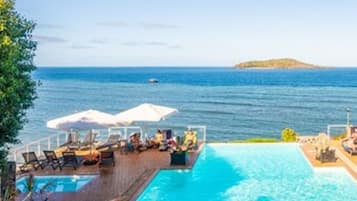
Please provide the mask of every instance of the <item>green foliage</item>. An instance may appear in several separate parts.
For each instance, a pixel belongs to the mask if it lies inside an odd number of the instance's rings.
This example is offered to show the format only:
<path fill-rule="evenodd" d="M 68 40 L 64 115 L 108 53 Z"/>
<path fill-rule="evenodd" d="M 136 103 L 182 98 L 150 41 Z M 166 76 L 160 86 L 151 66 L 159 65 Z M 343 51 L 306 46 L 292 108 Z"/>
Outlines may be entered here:
<path fill-rule="evenodd" d="M 295 142 L 297 137 L 297 135 L 295 131 L 293 129 L 289 128 L 284 128 L 286 129 L 283 129 L 281 133 L 281 137 L 283 142 Z"/>
<path fill-rule="evenodd" d="M 13 0 L 0 0 L 0 164 L 3 168 L 8 154 L 9 144 L 13 144 L 18 142 L 17 136 L 19 131 L 26 122 L 25 111 L 33 105 L 33 101 L 36 97 L 36 82 L 31 79 L 31 72 L 36 69 L 33 63 L 34 52 L 36 48 L 36 42 L 32 40 L 32 36 L 31 34 L 35 26 L 33 22 L 26 19 L 16 12 Z"/>

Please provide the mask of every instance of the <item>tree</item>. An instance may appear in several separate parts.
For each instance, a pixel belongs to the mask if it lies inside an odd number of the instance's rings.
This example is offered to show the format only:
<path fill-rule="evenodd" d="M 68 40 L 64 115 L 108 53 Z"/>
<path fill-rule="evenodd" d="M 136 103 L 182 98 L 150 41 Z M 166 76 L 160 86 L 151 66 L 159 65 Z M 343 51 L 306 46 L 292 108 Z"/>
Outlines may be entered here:
<path fill-rule="evenodd" d="M 31 72 L 35 70 L 33 60 L 36 48 L 36 42 L 32 40 L 32 32 L 35 26 L 35 23 L 21 16 L 14 8 L 15 0 L 0 0 L 0 164 L 3 168 L 7 158 L 9 145 L 20 142 L 17 137 L 19 130 L 21 130 L 26 122 L 26 110 L 33 106 L 33 102 L 36 97 L 36 82 L 31 77 Z"/>
<path fill-rule="evenodd" d="M 283 129 L 281 133 L 281 137 L 283 142 L 295 142 L 297 137 L 297 135 L 295 131 L 293 129 L 289 128 L 284 128 L 286 129 Z"/>

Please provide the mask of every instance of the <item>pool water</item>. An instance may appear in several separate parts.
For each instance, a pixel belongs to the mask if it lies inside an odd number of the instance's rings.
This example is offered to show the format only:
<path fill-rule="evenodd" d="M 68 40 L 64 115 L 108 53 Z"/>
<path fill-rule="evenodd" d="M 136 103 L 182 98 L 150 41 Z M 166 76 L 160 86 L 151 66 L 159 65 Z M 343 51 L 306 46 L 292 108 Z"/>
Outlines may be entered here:
<path fill-rule="evenodd" d="M 35 180 L 34 189 L 35 192 L 39 192 L 44 186 L 48 184 L 46 191 L 51 192 L 76 192 L 89 182 L 97 176 L 94 175 L 73 175 L 69 176 L 35 176 Z M 16 187 L 22 192 L 28 192 L 27 187 L 26 181 L 26 177 L 22 177 L 16 181 Z"/>
<path fill-rule="evenodd" d="M 206 144 L 195 165 L 192 170 L 161 170 L 154 178 L 137 199 L 141 201 L 148 200 L 218 200 L 253 201 L 357 201 L 357 183 L 345 169 L 341 168 L 312 168 L 302 153 L 297 144 Z"/>

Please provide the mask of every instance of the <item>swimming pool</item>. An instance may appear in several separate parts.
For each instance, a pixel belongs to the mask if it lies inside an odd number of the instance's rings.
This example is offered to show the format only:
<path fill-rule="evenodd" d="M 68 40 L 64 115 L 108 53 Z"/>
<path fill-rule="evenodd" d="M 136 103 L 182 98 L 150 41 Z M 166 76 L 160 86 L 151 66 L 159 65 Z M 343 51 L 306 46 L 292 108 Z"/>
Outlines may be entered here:
<path fill-rule="evenodd" d="M 297 144 L 207 144 L 204 148 L 192 170 L 161 170 L 158 173 L 137 199 L 141 201 L 152 200 L 218 200 L 255 201 L 357 201 L 357 183 L 345 169 L 339 168 L 312 168 L 301 151 Z"/>
<path fill-rule="evenodd" d="M 48 188 L 46 190 L 49 192 L 76 192 L 80 189 L 86 184 L 96 177 L 95 175 L 80 175 L 64 176 L 60 175 L 62 176 L 35 176 L 35 186 L 34 188 L 36 192 L 37 192 L 47 184 L 49 184 Z M 26 192 L 28 191 L 26 187 L 26 177 L 22 177 L 16 181 L 16 187 L 22 192 Z"/>

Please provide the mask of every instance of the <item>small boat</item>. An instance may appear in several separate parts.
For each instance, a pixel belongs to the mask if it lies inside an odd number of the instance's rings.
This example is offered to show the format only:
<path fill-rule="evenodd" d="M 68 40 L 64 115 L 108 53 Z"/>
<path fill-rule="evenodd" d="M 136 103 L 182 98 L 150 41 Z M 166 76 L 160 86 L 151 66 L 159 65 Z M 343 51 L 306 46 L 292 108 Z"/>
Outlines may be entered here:
<path fill-rule="evenodd" d="M 147 81 L 150 83 L 156 83 L 160 82 L 156 79 L 152 78 Z"/>

